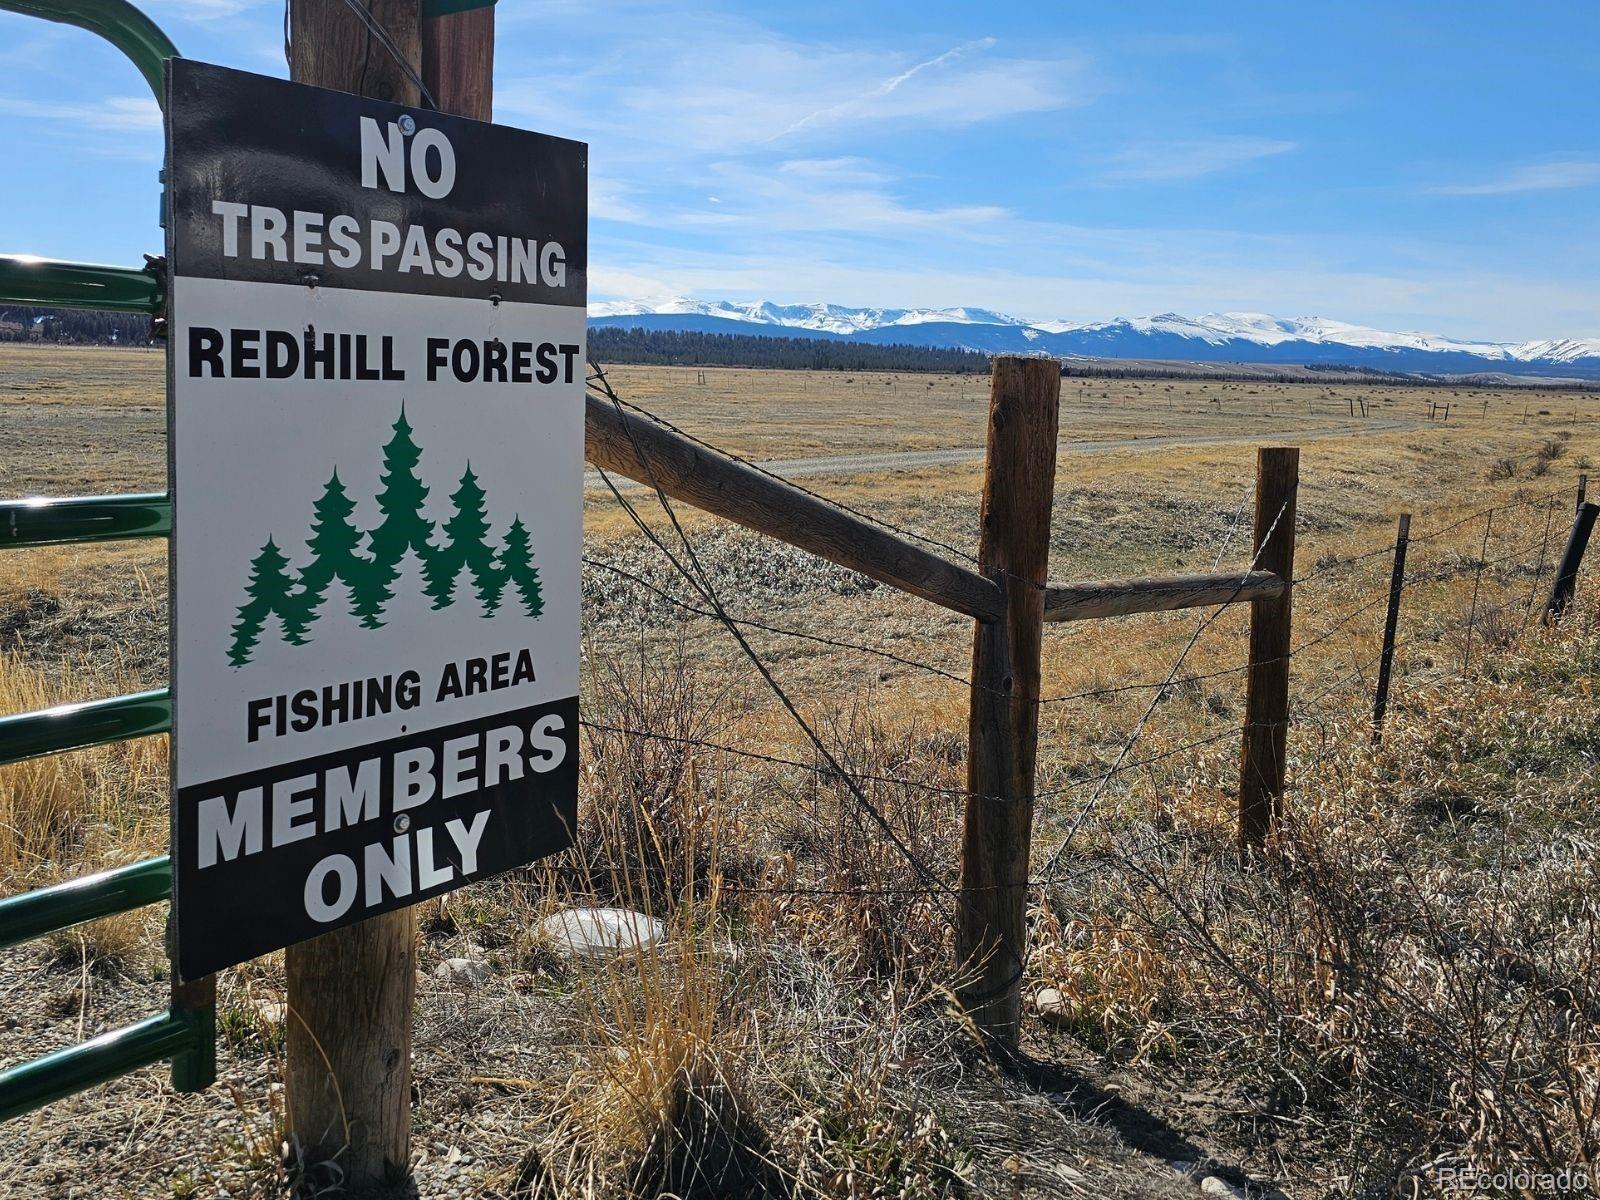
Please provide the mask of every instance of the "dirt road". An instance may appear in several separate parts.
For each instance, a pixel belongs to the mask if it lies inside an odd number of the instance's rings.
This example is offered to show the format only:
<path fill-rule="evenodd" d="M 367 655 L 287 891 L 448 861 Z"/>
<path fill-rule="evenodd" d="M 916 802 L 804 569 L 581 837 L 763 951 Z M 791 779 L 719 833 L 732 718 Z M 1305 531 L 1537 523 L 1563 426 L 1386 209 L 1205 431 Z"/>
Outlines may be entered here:
<path fill-rule="evenodd" d="M 827 456 L 759 461 L 758 466 L 788 479 L 810 476 L 849 476 L 955 465 L 982 460 L 985 451 L 980 446 L 931 450 Z M 1128 449 L 1156 449 L 1178 445 L 1295 443 L 1354 435 L 1405 432 L 1427 427 L 1429 422 L 1373 419 L 1349 424 L 1268 437 L 1258 433 L 1202 435 L 1160 435 L 1125 439 L 1065 441 L 1060 449 L 1064 453 L 1096 453 Z M 604 487 L 598 473 L 592 470 L 585 473 L 585 487 Z M 641 486 L 618 480 L 619 486 Z"/>

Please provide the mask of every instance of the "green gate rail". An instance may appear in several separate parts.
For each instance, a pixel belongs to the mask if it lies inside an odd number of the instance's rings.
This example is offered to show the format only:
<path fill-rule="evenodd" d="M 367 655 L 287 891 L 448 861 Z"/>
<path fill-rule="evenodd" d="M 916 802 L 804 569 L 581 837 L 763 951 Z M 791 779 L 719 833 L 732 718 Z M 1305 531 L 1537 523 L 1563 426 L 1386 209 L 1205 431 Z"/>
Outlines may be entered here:
<path fill-rule="evenodd" d="M 0 302 L 32 306 L 72 308 L 157 315 L 163 304 L 161 282 L 152 269 L 77 263 L 41 258 L 29 255 L 0 255 Z"/>
<path fill-rule="evenodd" d="M 170 899 L 171 883 L 170 858 L 161 856 L 0 900 L 0 948 L 5 948 L 77 925 Z"/>
<path fill-rule="evenodd" d="M 185 1093 L 205 1090 L 215 1079 L 215 992 L 209 980 L 176 986 L 169 1011 L 0 1071 L 0 1122 L 146 1066 L 170 1059 L 172 1087 Z M 0 900 L 0 949 L 91 921 L 170 900 L 171 859 L 159 856 Z M 0 501 L 0 550 L 170 536 L 172 504 L 163 494 Z M 0 718 L 0 767 L 33 758 L 171 731 L 170 691 L 159 689 Z M 158 262 L 135 268 L 64 262 L 17 254 L 0 257 L 0 303 L 159 315 L 165 304 Z M 0 9 L 77 26 L 107 39 L 134 63 L 160 104 L 164 101 L 164 60 L 179 56 L 175 46 L 151 20 L 125 0 L 0 0 Z"/>
<path fill-rule="evenodd" d="M 209 1085 L 209 1079 L 198 1087 L 184 1087 L 180 1080 L 206 1073 L 195 1069 L 196 1063 L 210 1056 L 206 1044 L 215 1041 L 211 1010 L 177 1010 L 152 1016 L 130 1026 L 108 1032 L 89 1041 L 13 1067 L 0 1074 L 0 1121 L 4 1121 L 140 1068 L 171 1058 L 174 1087 L 181 1091 L 198 1091 Z"/>
<path fill-rule="evenodd" d="M 58 706 L 50 709 L 0 718 L 0 767 L 34 758 L 169 732 L 171 723 L 170 693 L 164 688 L 119 697 Z"/>
<path fill-rule="evenodd" d="M 171 505 L 165 493 L 150 493 L 88 497 L 0 502 L 0 549 L 169 536 L 171 528 Z"/>
<path fill-rule="evenodd" d="M 80 1044 L 0 1071 L 0 1122 L 145 1066 L 171 1059 L 173 1088 L 187 1092 L 202 1091 L 214 1081 L 215 1006 L 179 1007 Z M 161 856 L 0 900 L 0 949 L 80 924 L 171 899 L 171 859 Z M 154 690 L 0 717 L 0 766 L 58 753 L 171 731 L 170 690 Z M 0 549 L 167 536 L 171 528 L 171 503 L 164 493 L 0 502 Z"/>

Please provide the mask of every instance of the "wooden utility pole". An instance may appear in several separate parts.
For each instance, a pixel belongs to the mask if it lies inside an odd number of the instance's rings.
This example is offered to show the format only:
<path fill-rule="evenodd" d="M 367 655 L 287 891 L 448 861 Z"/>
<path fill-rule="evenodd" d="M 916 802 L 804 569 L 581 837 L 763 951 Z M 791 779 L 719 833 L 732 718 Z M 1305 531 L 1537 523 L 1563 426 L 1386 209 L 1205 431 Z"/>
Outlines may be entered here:
<path fill-rule="evenodd" d="M 1399 518 L 1380 662 L 1374 701 L 1372 742 L 1374 746 L 1380 745 L 1388 700 L 1399 613 L 1404 585 L 1405 562 L 1408 548 L 1411 513 L 1402 513 Z"/>
<path fill-rule="evenodd" d="M 1000 619 L 976 623 L 969 724 L 968 780 L 957 935 L 960 998 L 979 1028 L 1000 1047 L 1015 1047 L 1021 1020 L 1021 986 L 1026 944 L 1025 923 L 1037 740 L 1041 645 L 1058 435 L 1060 368 L 1052 358 L 998 357 L 993 363 L 978 569 L 1001 589 L 1005 601 Z"/>
<path fill-rule="evenodd" d="M 286 958 L 289 1015 L 286 1030 L 287 1128 L 294 1150 L 305 1163 L 336 1161 L 348 1196 L 380 1189 L 409 1172 L 411 1030 L 416 978 L 416 913 L 408 907 L 288 948 Z M 298 0 L 291 6 L 290 63 L 292 79 L 415 107 L 421 99 L 411 75 L 424 73 L 424 24 L 430 50 L 435 51 L 429 89 L 440 108 L 466 107 L 461 97 L 470 97 L 469 115 L 488 120 L 492 54 L 493 8 L 422 21 L 420 0 L 364 0 L 371 21 L 388 35 L 399 57 L 341 0 Z M 491 38 L 477 53 L 474 38 Z"/>
<path fill-rule="evenodd" d="M 495 33 L 495 11 L 492 0 L 480 0 L 475 7 L 461 8 L 468 0 L 453 0 L 456 11 L 422 18 L 422 78 L 440 110 L 486 122 L 493 120 L 493 76 Z"/>
<path fill-rule="evenodd" d="M 1295 448 L 1262 448 L 1258 453 L 1258 471 L 1254 523 L 1255 568 L 1277 574 L 1286 584 L 1279 595 L 1252 601 L 1248 681 L 1239 796 L 1239 838 L 1242 851 L 1249 852 L 1261 848 L 1281 815 L 1284 789 L 1289 702 L 1292 602 L 1299 450 Z"/>
<path fill-rule="evenodd" d="M 342 0 L 295 0 L 291 7 L 289 66 L 292 80 L 411 106 L 419 103 L 419 93 L 400 63 Z M 414 72 L 420 69 L 420 0 L 362 0 L 374 25 L 384 30 Z"/>

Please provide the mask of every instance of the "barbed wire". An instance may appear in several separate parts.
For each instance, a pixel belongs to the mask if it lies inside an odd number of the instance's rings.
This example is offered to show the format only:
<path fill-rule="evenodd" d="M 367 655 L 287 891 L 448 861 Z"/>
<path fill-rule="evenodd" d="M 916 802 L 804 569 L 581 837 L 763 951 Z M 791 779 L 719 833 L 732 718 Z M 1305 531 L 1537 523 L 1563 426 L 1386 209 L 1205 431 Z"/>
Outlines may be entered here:
<path fill-rule="evenodd" d="M 1047 878 L 1100 798 L 1104 787 L 1137 741 L 1160 701 L 1162 693 L 1157 692 L 1134 727 L 1112 767 L 1097 785 L 1095 791 L 1082 807 L 1059 844 L 1047 858 L 1044 873 Z M 1168 675 L 1168 682 L 1177 675 L 1188 655 L 1214 621 L 1233 603 L 1243 588 L 1242 578 L 1233 595 L 1201 620 L 1181 652 Z M 1262 536 L 1248 570 L 1253 570 L 1270 543 L 1290 505 L 1286 500 Z"/>
<path fill-rule="evenodd" d="M 1013 693 L 990 687 L 961 674 L 922 660 L 913 659 L 879 647 L 732 615 L 728 618 L 743 627 L 871 655 L 944 678 L 968 687 L 1017 699 Z M 1152 680 L 1087 688 L 1070 692 L 1039 697 L 1034 703 L 1042 706 L 1148 690 L 1163 690 L 1190 685 L 1244 672 L 1250 668 L 1248 663 L 1209 672 L 1180 676 L 1175 679 Z M 644 588 L 675 607 L 694 615 L 716 619 L 716 613 L 673 594 L 664 588 L 620 566 L 585 555 L 583 561 L 586 565 L 612 573 Z"/>
<path fill-rule="evenodd" d="M 1010 977 L 988 989 L 985 995 L 970 997 L 974 1003 L 982 1003 L 1008 992 L 1026 973 L 1026 947 L 1014 945 L 1006 935 L 973 911 L 971 896 L 946 884 L 910 847 L 891 823 L 849 776 L 733 620 L 729 618 L 710 577 L 701 564 L 691 541 L 622 411 L 620 401 L 602 369 L 590 362 L 604 395 L 612 401 L 629 434 L 635 454 L 649 476 L 649 482 L 682 547 L 688 568 L 672 553 L 626 499 L 603 469 L 600 474 L 610 491 L 643 534 L 654 543 L 712 609 L 777 700 L 819 754 L 838 775 L 862 812 L 876 825 L 915 874 L 948 896 L 958 910 L 970 912 L 993 937 L 993 948 L 1003 952 L 1012 962 Z M 959 925 L 951 914 L 951 925 L 959 931 Z"/>

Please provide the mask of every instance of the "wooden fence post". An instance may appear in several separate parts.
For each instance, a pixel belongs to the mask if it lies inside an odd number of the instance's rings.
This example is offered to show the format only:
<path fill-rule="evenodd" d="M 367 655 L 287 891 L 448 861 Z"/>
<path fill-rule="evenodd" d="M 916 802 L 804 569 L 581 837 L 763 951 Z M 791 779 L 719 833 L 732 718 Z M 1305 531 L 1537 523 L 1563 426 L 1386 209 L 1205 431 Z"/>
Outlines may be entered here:
<path fill-rule="evenodd" d="M 1585 501 L 1578 510 L 1558 567 L 1550 596 L 1543 610 L 1542 623 L 1549 625 L 1560 619 L 1572 600 L 1575 592 L 1577 574 L 1600 509 L 1600 505 Z"/>
<path fill-rule="evenodd" d="M 957 945 L 960 998 L 979 1028 L 1002 1048 L 1016 1045 L 1021 1019 L 1021 985 L 1026 943 L 1025 923 L 1037 740 L 1041 645 L 1058 434 L 1060 365 L 1047 358 L 997 357 L 993 363 L 978 568 L 1003 590 L 1005 611 L 1001 619 L 976 624 L 970 705 L 968 768 Z"/>
<path fill-rule="evenodd" d="M 1575 512 L 1580 511 L 1586 501 L 1587 479 L 1587 473 L 1581 473 L 1578 478 L 1575 508 Z"/>
<path fill-rule="evenodd" d="M 288 998 L 286 1037 L 287 1131 L 304 1163 L 336 1162 L 344 1194 L 355 1196 L 380 1189 L 409 1171 L 411 1029 L 416 979 L 414 910 L 408 907 L 288 948 L 285 955 Z M 411 105 L 419 104 L 419 93 L 403 69 L 340 0 L 296 0 L 292 7 L 289 61 L 293 80 Z M 366 0 L 371 19 L 384 28 L 413 71 L 420 69 L 420 0 Z"/>
<path fill-rule="evenodd" d="M 1387 706 L 1399 613 L 1404 584 L 1405 563 L 1408 545 L 1411 514 L 1402 512 L 1399 519 L 1379 669 L 1374 700 L 1372 742 L 1374 747 L 1380 744 Z"/>
<path fill-rule="evenodd" d="M 1298 460 L 1299 448 L 1263 448 L 1259 450 L 1254 527 L 1255 566 L 1281 576 L 1286 585 L 1280 596 L 1252 601 L 1246 709 L 1240 779 L 1238 835 L 1242 851 L 1247 853 L 1262 847 L 1281 813 L 1289 710 L 1289 688 Z"/>

